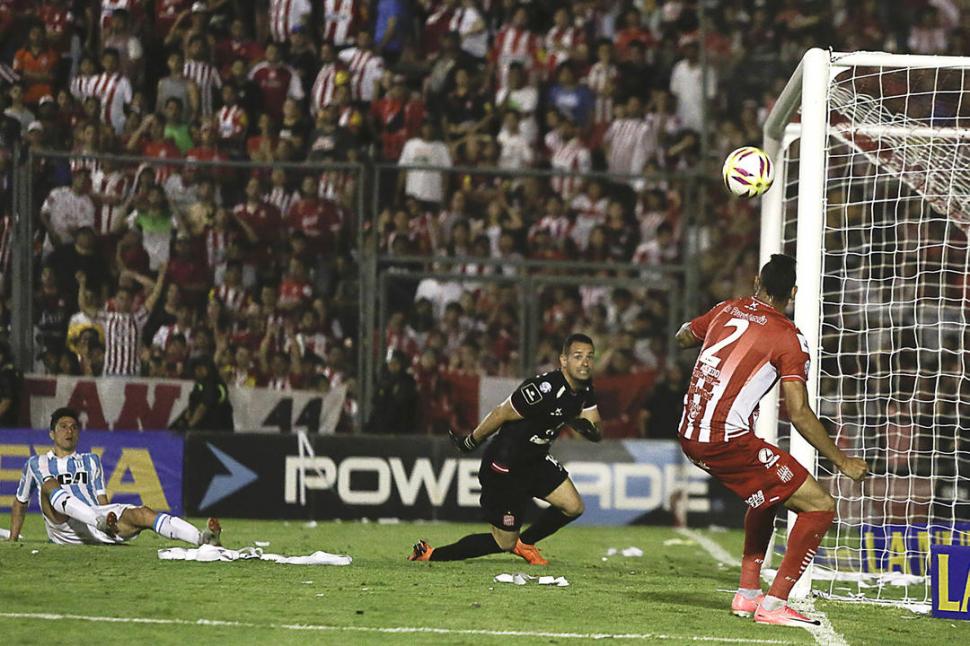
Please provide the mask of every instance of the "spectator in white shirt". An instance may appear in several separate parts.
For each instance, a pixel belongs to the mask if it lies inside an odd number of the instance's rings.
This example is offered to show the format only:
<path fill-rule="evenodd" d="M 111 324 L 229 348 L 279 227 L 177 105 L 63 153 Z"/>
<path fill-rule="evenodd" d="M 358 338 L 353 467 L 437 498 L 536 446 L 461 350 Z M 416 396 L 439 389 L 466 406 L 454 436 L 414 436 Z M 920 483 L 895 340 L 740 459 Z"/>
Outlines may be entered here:
<path fill-rule="evenodd" d="M 518 113 L 520 121 L 520 130 L 522 134 L 530 144 L 535 144 L 538 133 L 538 126 L 535 116 L 539 96 L 536 87 L 526 84 L 527 78 L 522 62 L 514 62 L 509 65 L 507 86 L 497 92 L 495 102 L 496 107 L 502 109 L 513 109 Z"/>
<path fill-rule="evenodd" d="M 90 171 L 84 167 L 77 167 L 72 173 L 72 182 L 70 186 L 54 188 L 44 202 L 40 211 L 40 218 L 47 232 L 44 243 L 44 255 L 50 253 L 56 246 L 73 243 L 76 231 L 81 227 L 95 227 L 95 207 L 90 195 Z"/>
<path fill-rule="evenodd" d="M 670 90 L 677 100 L 677 114 L 685 127 L 700 132 L 703 126 L 704 100 L 703 82 L 704 78 L 704 72 L 699 61 L 699 49 L 696 40 L 689 40 L 684 42 L 684 49 L 685 57 L 675 63 L 672 69 L 670 82 Z M 707 85 L 706 94 L 708 99 L 713 98 L 716 88 L 716 76 L 713 68 L 708 68 L 706 76 Z"/>
<path fill-rule="evenodd" d="M 449 167 L 453 164 L 447 145 L 440 139 L 433 124 L 426 120 L 422 125 L 418 136 L 408 140 L 405 144 L 399 159 L 399 165 L 421 165 Z M 427 209 L 439 210 L 444 199 L 445 180 L 443 172 L 428 170 L 408 170 L 398 175 L 398 193 L 403 188 L 404 194 L 416 198 Z"/>
<path fill-rule="evenodd" d="M 513 170 L 531 166 L 534 159 L 532 147 L 521 131 L 518 113 L 514 110 L 507 110 L 503 118 L 503 127 L 497 136 L 497 140 L 501 148 L 499 159 L 499 167 L 504 169 Z"/>

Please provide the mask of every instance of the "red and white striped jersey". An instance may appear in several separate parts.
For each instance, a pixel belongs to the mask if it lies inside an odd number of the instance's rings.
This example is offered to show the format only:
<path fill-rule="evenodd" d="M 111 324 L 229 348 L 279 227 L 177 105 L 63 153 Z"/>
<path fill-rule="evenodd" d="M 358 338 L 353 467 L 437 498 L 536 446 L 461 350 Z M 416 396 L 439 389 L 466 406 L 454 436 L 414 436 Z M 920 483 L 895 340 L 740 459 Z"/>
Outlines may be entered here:
<path fill-rule="evenodd" d="M 619 75 L 618 68 L 614 65 L 597 62 L 590 69 L 585 78 L 585 82 L 595 96 L 593 124 L 604 124 L 612 121 L 613 103 L 612 90 Z"/>
<path fill-rule="evenodd" d="M 553 169 L 565 172 L 581 174 L 589 172 L 591 168 L 591 157 L 590 152 L 584 145 L 579 138 L 572 138 L 571 140 L 556 147 L 550 160 Z M 551 180 L 551 187 L 567 201 L 580 190 L 583 184 L 583 178 L 575 176 L 553 176 Z"/>
<path fill-rule="evenodd" d="M 354 100 L 368 102 L 372 101 L 375 97 L 375 84 L 381 77 L 384 71 L 384 61 L 380 56 L 369 50 L 365 50 L 357 47 L 352 47 L 342 51 L 337 55 L 347 66 L 351 75 L 351 95 Z"/>
<path fill-rule="evenodd" d="M 507 81 L 509 65 L 514 62 L 522 63 L 527 78 L 532 70 L 537 57 L 539 46 L 539 37 L 527 30 L 518 29 L 511 25 L 501 29 L 496 36 L 492 48 L 491 57 L 497 67 L 496 87 L 500 90 L 507 86 Z"/>
<path fill-rule="evenodd" d="M 311 113 L 315 115 L 324 107 L 332 103 L 336 87 L 336 76 L 338 71 L 342 69 L 342 66 L 335 62 L 323 64 L 317 76 L 311 89 L 310 104 Z"/>
<path fill-rule="evenodd" d="M 166 350 L 170 341 L 175 335 L 179 334 L 183 335 L 187 343 L 191 343 L 192 331 L 191 326 L 187 327 L 182 327 L 175 323 L 160 326 L 153 337 L 151 345 Z"/>
<path fill-rule="evenodd" d="M 549 233 L 552 239 L 558 242 L 561 242 L 571 235 L 573 225 L 567 215 L 544 215 L 541 219 L 532 226 L 529 231 L 529 236 L 530 240 L 536 233 L 543 230 Z"/>
<path fill-rule="evenodd" d="M 243 308 L 249 304 L 249 298 L 246 291 L 243 287 L 234 287 L 223 283 L 212 290 L 212 295 L 225 305 L 231 311 L 237 313 L 243 311 Z"/>
<path fill-rule="evenodd" d="M 98 169 L 91 174 L 92 188 L 92 193 L 97 196 L 114 200 L 122 200 L 127 197 L 131 185 L 129 177 L 124 173 L 117 171 L 106 173 Z M 126 216 L 124 204 L 101 204 L 96 206 L 95 217 L 95 230 L 98 235 L 105 235 L 111 233 L 113 225 Z"/>
<path fill-rule="evenodd" d="M 82 151 L 78 150 L 73 153 L 79 156 L 72 156 L 69 160 L 69 166 L 72 173 L 76 172 L 81 169 L 86 169 L 93 175 L 101 170 L 101 160 L 94 156 L 98 153 L 93 152 L 89 153 L 93 156 L 84 156 L 87 151 Z"/>
<path fill-rule="evenodd" d="M 560 28 L 553 26 L 546 34 L 543 40 L 543 46 L 546 53 L 546 71 L 548 79 L 555 74 L 556 67 L 569 60 L 573 49 L 584 41 L 582 31 L 576 27 L 570 26 Z"/>
<path fill-rule="evenodd" d="M 102 309 L 97 318 L 97 322 L 101 324 L 105 332 L 105 356 L 103 373 L 105 377 L 118 375 L 133 376 L 139 375 L 140 365 L 141 334 L 149 316 L 148 310 L 143 305 L 131 313 L 121 313 Z"/>
<path fill-rule="evenodd" d="M 244 109 L 237 105 L 228 105 L 220 108 L 216 114 L 216 121 L 219 137 L 222 139 L 233 139 L 239 137 L 245 133 L 248 121 L 248 118 Z"/>
<path fill-rule="evenodd" d="M 288 40 L 294 26 L 302 23 L 311 13 L 312 9 L 309 0 L 270 0 L 269 5 L 270 30 L 273 41 L 283 42 Z"/>
<path fill-rule="evenodd" d="M 347 189 L 354 180 L 354 175 L 353 171 L 330 170 L 324 170 L 318 178 L 318 197 L 325 198 L 336 202 L 340 200 Z"/>
<path fill-rule="evenodd" d="M 807 382 L 810 359 L 807 342 L 789 318 L 766 303 L 751 296 L 723 302 L 689 323 L 690 332 L 704 343 L 694 367 L 678 433 L 687 439 L 705 443 L 726 442 L 752 431 L 760 400 L 777 381 L 797 380 Z"/>
<path fill-rule="evenodd" d="M 195 82 L 199 89 L 200 112 L 202 117 L 210 117 L 213 112 L 214 89 L 222 88 L 222 81 L 218 71 L 212 64 L 199 60 L 190 59 L 184 63 L 183 70 L 185 77 Z"/>
<path fill-rule="evenodd" d="M 230 242 L 233 238 L 233 234 L 221 227 L 221 229 L 209 226 L 205 229 L 204 237 L 206 253 L 206 262 L 210 270 L 214 270 L 218 266 L 225 262 L 228 248 Z"/>
<path fill-rule="evenodd" d="M 357 30 L 359 26 L 358 21 L 359 9 L 357 0 L 323 0 L 323 41 L 332 43 L 336 47 L 340 48 L 351 44 L 355 38 Z"/>
<path fill-rule="evenodd" d="M 586 249 L 592 229 L 596 226 L 605 223 L 609 201 L 604 196 L 594 202 L 586 193 L 579 193 L 571 202 L 570 209 L 576 213 L 575 221 L 570 234 L 580 249 Z"/>
<path fill-rule="evenodd" d="M 276 207 L 281 216 L 285 218 L 288 214 L 291 207 L 300 197 L 299 191 L 291 191 L 283 187 L 272 187 L 269 193 L 263 196 L 264 201 Z"/>
<path fill-rule="evenodd" d="M 70 91 L 77 98 L 82 100 L 90 96 L 94 96 L 98 98 L 101 104 L 101 121 L 113 127 L 117 135 L 121 134 L 126 118 L 124 107 L 130 103 L 133 97 L 132 87 L 128 79 L 120 73 L 110 73 L 103 72 L 96 75 L 78 76 L 71 82 Z"/>
<path fill-rule="evenodd" d="M 609 144 L 609 151 L 607 157 L 607 162 L 610 173 L 621 175 L 639 175 L 645 166 L 650 148 L 650 126 L 641 119 L 626 118 L 616 120 L 611 123 L 604 136 L 604 143 Z"/>

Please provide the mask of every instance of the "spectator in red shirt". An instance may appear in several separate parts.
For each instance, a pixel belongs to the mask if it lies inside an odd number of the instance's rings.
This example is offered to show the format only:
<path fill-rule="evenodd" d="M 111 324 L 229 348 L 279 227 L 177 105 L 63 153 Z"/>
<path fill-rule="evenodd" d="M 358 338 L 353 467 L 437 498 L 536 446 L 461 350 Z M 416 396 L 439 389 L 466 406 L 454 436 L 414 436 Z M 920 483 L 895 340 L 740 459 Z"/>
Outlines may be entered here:
<path fill-rule="evenodd" d="M 268 262 L 271 258 L 279 239 L 282 222 L 279 210 L 274 206 L 263 201 L 261 197 L 262 189 L 259 178 L 252 175 L 245 185 L 245 200 L 232 209 L 232 218 L 242 231 L 247 240 L 252 246 L 252 257 L 255 262 Z"/>
<path fill-rule="evenodd" d="M 654 39 L 651 33 L 641 26 L 640 13 L 637 9 L 631 7 L 625 13 L 623 17 L 623 28 L 617 32 L 615 42 L 615 48 L 618 60 L 625 61 L 629 59 L 629 47 L 632 42 L 636 41 L 641 43 L 646 50 L 654 45 Z"/>
<path fill-rule="evenodd" d="M 306 237 L 311 249 L 321 257 L 333 255 L 335 244 L 341 228 L 340 214 L 335 204 L 329 200 L 321 199 L 318 195 L 318 181 L 313 175 L 303 178 L 300 189 L 300 197 L 290 208 L 287 225 L 289 230 L 301 231 Z"/>
<path fill-rule="evenodd" d="M 24 102 L 30 105 L 35 105 L 43 96 L 52 94 L 55 69 L 60 59 L 59 55 L 47 45 L 45 33 L 41 25 L 32 25 L 28 33 L 28 42 L 26 46 L 16 52 L 13 62 L 13 69 L 21 74 L 24 85 Z"/>
<path fill-rule="evenodd" d="M 160 158 L 177 158 L 181 156 L 177 147 L 169 140 L 165 138 L 165 127 L 166 121 L 164 116 L 159 114 L 149 114 L 142 120 L 141 124 L 131 136 L 126 146 L 129 151 L 138 153 L 144 156 Z"/>
<path fill-rule="evenodd" d="M 223 76 L 228 76 L 229 68 L 235 59 L 242 59 L 252 64 L 264 57 L 264 48 L 257 42 L 247 37 L 245 22 L 241 18 L 236 18 L 230 23 L 228 37 L 221 40 L 215 46 L 215 58 L 216 64 Z"/>
<path fill-rule="evenodd" d="M 289 260 L 287 273 L 280 283 L 278 290 L 279 295 L 278 307 L 288 311 L 298 307 L 308 305 L 313 299 L 313 288 L 309 280 L 305 264 L 301 259 L 294 257 Z"/>
<path fill-rule="evenodd" d="M 181 14 L 185 13 L 189 10 L 193 0 L 154 0 L 155 15 L 154 28 L 155 36 L 164 40 L 168 35 L 173 26 L 179 18 Z"/>
<path fill-rule="evenodd" d="M 371 113 L 374 129 L 380 133 L 384 160 L 398 160 L 406 141 L 414 134 L 409 132 L 408 123 L 408 115 L 406 99 L 407 91 L 404 75 L 395 75 L 392 86 L 383 98 L 377 100 L 372 104 Z M 423 105 L 420 110 L 423 118 Z"/>
<path fill-rule="evenodd" d="M 186 151 L 186 159 L 190 160 L 211 161 L 223 161 L 229 158 L 219 150 L 216 130 L 212 120 L 207 119 L 202 121 L 199 126 L 195 140 L 198 144 Z M 205 166 L 194 171 L 203 177 L 210 177 L 216 179 L 230 177 L 230 169 Z"/>
<path fill-rule="evenodd" d="M 73 16 L 66 0 L 46 0 L 41 6 L 36 9 L 38 17 L 44 28 L 48 44 L 63 57 L 68 57 L 68 51 L 75 21 L 75 16 Z"/>
<path fill-rule="evenodd" d="M 279 44 L 269 43 L 266 48 L 264 60 L 253 67 L 247 75 L 256 85 L 262 98 L 262 106 L 265 111 L 277 119 L 281 119 L 283 112 L 283 103 L 287 97 L 301 101 L 304 97 L 304 93 L 300 78 L 293 68 L 282 62 Z"/>
<path fill-rule="evenodd" d="M 210 288 L 211 279 L 205 257 L 193 244 L 193 239 L 186 234 L 179 234 L 175 242 L 173 254 L 169 261 L 167 269 L 167 276 L 171 283 L 179 285 L 186 302 L 194 306 L 199 306 L 203 301 Z"/>

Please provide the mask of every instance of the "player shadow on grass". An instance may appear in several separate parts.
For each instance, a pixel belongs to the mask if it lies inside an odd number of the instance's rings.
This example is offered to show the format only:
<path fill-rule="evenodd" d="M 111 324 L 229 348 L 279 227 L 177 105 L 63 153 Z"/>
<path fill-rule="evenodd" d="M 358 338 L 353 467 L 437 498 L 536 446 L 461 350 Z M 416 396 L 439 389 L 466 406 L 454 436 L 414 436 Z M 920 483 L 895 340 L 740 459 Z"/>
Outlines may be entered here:
<path fill-rule="evenodd" d="M 679 592 L 677 596 L 677 605 L 695 608 L 706 608 L 726 615 L 724 599 L 717 596 L 713 596 L 708 592 Z M 669 590 L 631 592 L 629 596 L 637 600 L 658 605 L 670 604 L 671 599 Z"/>

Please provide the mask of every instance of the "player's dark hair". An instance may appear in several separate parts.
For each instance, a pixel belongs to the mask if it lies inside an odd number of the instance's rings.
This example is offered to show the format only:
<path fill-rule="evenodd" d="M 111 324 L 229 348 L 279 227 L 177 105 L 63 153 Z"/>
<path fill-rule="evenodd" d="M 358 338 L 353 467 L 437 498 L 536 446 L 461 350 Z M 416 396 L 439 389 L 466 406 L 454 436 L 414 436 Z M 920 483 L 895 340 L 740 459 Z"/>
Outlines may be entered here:
<path fill-rule="evenodd" d="M 75 420 L 75 421 L 79 426 L 81 424 L 78 412 L 74 409 L 69 407 L 59 407 L 51 415 L 49 428 L 52 432 L 55 428 L 58 420 L 64 417 L 69 417 Z"/>
<path fill-rule="evenodd" d="M 787 302 L 796 281 L 795 258 L 784 254 L 773 254 L 769 262 L 764 265 L 760 272 L 760 283 L 765 292 L 773 299 L 780 302 Z"/>
<path fill-rule="evenodd" d="M 587 335 L 580 333 L 573 333 L 568 336 L 563 343 L 561 353 L 564 355 L 568 355 L 571 346 L 575 343 L 587 344 L 593 346 L 593 340 Z"/>

